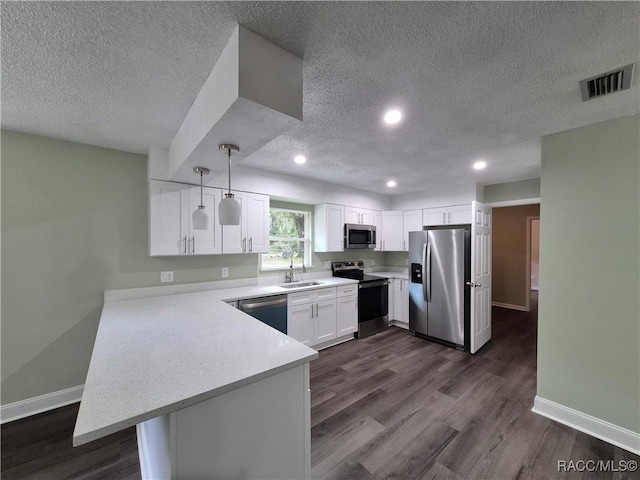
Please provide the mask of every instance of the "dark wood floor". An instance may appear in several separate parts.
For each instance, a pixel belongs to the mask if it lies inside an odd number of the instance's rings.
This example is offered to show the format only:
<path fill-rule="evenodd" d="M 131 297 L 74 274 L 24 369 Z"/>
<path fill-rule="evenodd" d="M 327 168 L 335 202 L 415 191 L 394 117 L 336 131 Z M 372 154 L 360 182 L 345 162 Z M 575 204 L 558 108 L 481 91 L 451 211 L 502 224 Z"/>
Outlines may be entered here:
<path fill-rule="evenodd" d="M 313 478 L 348 479 L 392 478 L 405 479 L 431 478 L 436 479 L 558 479 L 563 478 L 640 479 L 640 473 L 558 473 L 558 460 L 640 460 L 637 456 L 531 412 L 536 384 L 536 311 L 530 314 L 493 308 L 493 340 L 475 356 L 411 336 L 397 327 L 374 336 L 323 350 L 311 366 L 312 408 L 312 474 Z M 130 429 L 75 449 L 70 446 L 77 405 L 73 405 L 2 426 L 2 479 L 140 479 L 135 430 Z"/>

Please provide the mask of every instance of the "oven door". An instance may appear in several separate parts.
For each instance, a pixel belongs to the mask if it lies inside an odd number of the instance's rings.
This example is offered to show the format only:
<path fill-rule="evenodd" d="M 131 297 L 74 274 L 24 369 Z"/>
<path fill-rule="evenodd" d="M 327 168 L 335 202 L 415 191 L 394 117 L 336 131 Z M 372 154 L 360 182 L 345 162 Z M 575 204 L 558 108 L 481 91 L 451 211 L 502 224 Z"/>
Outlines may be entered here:
<path fill-rule="evenodd" d="M 376 240 L 376 227 L 368 225 L 349 224 L 345 224 L 344 247 L 348 249 L 371 249 L 375 248 Z"/>
<path fill-rule="evenodd" d="M 358 299 L 358 324 L 367 322 L 371 320 L 377 319 L 388 316 L 388 280 L 380 280 L 382 281 L 365 282 L 359 284 Z"/>

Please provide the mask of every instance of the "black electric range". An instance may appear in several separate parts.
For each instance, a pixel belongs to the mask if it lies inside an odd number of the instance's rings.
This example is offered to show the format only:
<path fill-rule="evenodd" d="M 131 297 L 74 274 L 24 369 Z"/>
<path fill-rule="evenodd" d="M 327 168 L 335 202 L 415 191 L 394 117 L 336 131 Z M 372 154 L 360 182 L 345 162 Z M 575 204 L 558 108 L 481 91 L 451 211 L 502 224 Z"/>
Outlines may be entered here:
<path fill-rule="evenodd" d="M 364 263 L 361 259 L 354 261 L 344 261 L 332 262 L 332 269 L 334 277 L 346 278 L 358 280 L 358 327 L 357 338 L 362 338 L 379 332 L 388 328 L 388 289 L 389 281 L 385 278 L 364 274 Z"/>

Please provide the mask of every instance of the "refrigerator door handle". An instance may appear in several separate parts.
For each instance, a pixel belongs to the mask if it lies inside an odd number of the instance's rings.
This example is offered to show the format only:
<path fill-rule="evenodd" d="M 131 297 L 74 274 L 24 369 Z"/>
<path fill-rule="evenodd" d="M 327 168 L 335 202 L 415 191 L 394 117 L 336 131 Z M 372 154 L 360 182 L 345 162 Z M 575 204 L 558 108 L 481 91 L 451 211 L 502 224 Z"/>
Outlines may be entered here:
<path fill-rule="evenodd" d="M 431 245 L 432 244 L 428 243 L 423 244 L 422 275 L 423 297 L 426 302 L 431 302 Z"/>

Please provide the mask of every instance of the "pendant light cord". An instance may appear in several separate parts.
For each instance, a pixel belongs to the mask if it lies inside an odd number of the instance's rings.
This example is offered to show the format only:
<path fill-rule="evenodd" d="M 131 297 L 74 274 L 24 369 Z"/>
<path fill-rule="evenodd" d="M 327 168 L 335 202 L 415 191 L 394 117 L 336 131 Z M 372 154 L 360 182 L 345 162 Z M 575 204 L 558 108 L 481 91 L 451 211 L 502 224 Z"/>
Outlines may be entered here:
<path fill-rule="evenodd" d="M 229 147 L 228 152 L 228 192 L 230 196 L 231 194 L 231 170 L 230 172 L 231 164 L 231 150 Z"/>
<path fill-rule="evenodd" d="M 200 206 L 202 207 L 204 206 L 203 201 L 203 172 L 201 169 L 200 173 L 201 181 L 201 199 Z"/>

